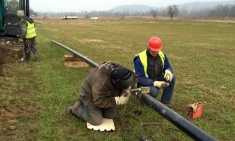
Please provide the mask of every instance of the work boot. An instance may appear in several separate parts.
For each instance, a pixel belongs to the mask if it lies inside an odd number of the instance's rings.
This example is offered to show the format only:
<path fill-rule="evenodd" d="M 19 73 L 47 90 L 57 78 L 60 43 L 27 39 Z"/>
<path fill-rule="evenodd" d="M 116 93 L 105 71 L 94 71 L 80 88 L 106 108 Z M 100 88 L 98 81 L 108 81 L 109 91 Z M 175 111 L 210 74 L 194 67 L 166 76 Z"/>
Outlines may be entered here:
<path fill-rule="evenodd" d="M 175 110 L 175 106 L 174 108 L 171 104 L 170 106 L 170 102 L 166 101 L 164 102 L 160 102 L 172 110 Z"/>
<path fill-rule="evenodd" d="M 39 61 L 39 57 L 35 57 L 34 61 Z"/>
<path fill-rule="evenodd" d="M 143 137 L 142 135 L 140 139 L 142 140 L 140 141 L 150 141 L 150 140 L 147 136 L 143 135 Z"/>
<path fill-rule="evenodd" d="M 18 61 L 20 62 L 28 62 L 30 60 L 26 58 L 23 58 Z"/>
<path fill-rule="evenodd" d="M 25 57 L 19 60 L 19 62 L 28 62 L 30 57 L 30 53 L 25 53 Z"/>
<path fill-rule="evenodd" d="M 39 61 L 39 59 L 38 52 L 36 51 L 34 52 L 33 52 L 35 57 L 34 61 Z"/>
<path fill-rule="evenodd" d="M 68 108 L 67 106 L 66 113 L 67 115 L 72 114 L 74 114 L 78 112 L 75 110 L 77 110 L 79 105 L 81 105 L 81 102 L 79 98 L 78 100 L 74 101 Z"/>

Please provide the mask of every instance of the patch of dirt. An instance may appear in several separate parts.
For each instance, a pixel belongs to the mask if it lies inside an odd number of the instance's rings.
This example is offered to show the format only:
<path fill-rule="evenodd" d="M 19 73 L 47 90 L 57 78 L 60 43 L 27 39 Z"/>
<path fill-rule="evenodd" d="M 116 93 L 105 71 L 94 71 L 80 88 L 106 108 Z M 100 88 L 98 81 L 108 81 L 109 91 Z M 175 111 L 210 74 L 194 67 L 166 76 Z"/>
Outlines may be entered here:
<path fill-rule="evenodd" d="M 6 53 L 5 54 L 6 50 L 4 48 L 0 48 L 0 77 L 3 76 L 4 76 L 3 71 L 3 64 L 5 63 Z"/>
<path fill-rule="evenodd" d="M 30 119 L 29 121 L 26 119 L 35 118 L 36 118 L 34 113 L 35 109 L 34 109 L 36 104 L 35 102 L 23 101 L 22 100 L 22 104 L 18 104 L 20 103 L 18 102 L 11 101 L 9 104 L 3 105 L 4 106 L 0 108 L 0 121 L 1 125 L 0 134 L 0 140 L 2 141 L 6 141 L 11 140 L 18 141 L 22 140 L 23 141 L 29 140 L 30 136 L 30 132 L 35 132 L 36 130 L 37 121 L 36 123 L 34 127 L 30 127 L 30 126 L 26 124 L 30 124 Z"/>
<path fill-rule="evenodd" d="M 19 59 L 23 57 L 23 49 L 21 49 L 18 51 L 14 50 L 14 48 L 6 47 L 4 47 L 0 46 L 0 77 L 3 77 L 4 76 L 3 71 L 3 66 L 6 62 L 10 62 L 15 61 L 16 57 L 17 58 Z"/>
<path fill-rule="evenodd" d="M 32 101 L 29 97 L 30 92 L 29 88 L 25 87 L 21 87 L 17 85 L 17 82 L 21 80 L 21 75 L 16 67 L 18 63 L 18 58 L 23 56 L 19 56 L 19 52 L 14 51 L 10 49 L 4 48 L 0 46 L 0 141 L 12 141 L 10 140 L 18 141 L 22 141 L 33 140 L 31 136 L 33 132 L 36 132 L 38 127 L 37 122 L 37 112 L 36 101 Z"/>

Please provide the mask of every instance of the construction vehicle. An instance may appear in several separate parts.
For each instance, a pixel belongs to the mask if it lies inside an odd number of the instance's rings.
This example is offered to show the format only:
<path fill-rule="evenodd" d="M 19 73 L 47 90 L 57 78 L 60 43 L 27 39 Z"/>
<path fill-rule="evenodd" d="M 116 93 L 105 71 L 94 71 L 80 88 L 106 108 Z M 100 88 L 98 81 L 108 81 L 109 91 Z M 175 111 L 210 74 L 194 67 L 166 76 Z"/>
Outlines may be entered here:
<path fill-rule="evenodd" d="M 29 0 L 0 0 L 0 50 L 0 56 L 6 56 L 10 51 L 13 55 L 16 51 L 18 55 L 18 58 L 22 57 L 19 53 L 23 48 L 23 43 L 21 42 L 19 42 L 19 35 L 21 35 L 21 30 L 19 26 L 19 20 L 17 16 L 17 10 L 23 10 L 26 16 L 29 16 Z"/>
<path fill-rule="evenodd" d="M 72 15 L 68 15 L 66 14 L 62 16 L 62 20 L 71 20 L 69 19 L 73 20 L 77 19 L 77 16 Z"/>

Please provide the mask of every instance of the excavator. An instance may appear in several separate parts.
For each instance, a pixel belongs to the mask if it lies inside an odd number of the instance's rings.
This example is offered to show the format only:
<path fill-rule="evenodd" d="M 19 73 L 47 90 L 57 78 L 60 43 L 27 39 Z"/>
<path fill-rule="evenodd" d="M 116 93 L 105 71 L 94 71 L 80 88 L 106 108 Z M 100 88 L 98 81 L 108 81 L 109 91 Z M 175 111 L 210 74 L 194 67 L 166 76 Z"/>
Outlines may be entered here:
<path fill-rule="evenodd" d="M 19 59 L 23 57 L 23 43 L 21 42 L 20 41 L 19 35 L 21 35 L 21 30 L 18 23 L 19 23 L 19 20 L 17 16 L 17 10 L 24 10 L 25 15 L 28 16 L 29 16 L 29 0 L 0 0 L 0 74 L 2 65 L 6 62 L 7 58 L 7 57 L 18 58 Z"/>
<path fill-rule="evenodd" d="M 0 47 L 2 47 L 6 49 L 14 50 L 15 51 L 19 51 L 22 47 L 22 43 L 19 42 L 19 38 L 16 36 L 21 35 L 21 30 L 18 23 L 19 23 L 19 20 L 16 14 L 17 12 L 17 10 L 24 10 L 26 16 L 29 16 L 29 0 L 0 0 Z"/>

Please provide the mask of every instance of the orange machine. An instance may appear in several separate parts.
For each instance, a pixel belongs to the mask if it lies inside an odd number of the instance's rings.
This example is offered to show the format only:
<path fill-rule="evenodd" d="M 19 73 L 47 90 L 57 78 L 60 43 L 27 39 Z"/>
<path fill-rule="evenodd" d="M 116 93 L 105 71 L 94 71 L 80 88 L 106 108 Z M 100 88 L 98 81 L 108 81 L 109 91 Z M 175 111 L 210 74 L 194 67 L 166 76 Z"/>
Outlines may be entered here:
<path fill-rule="evenodd" d="M 203 104 L 200 102 L 196 102 L 198 103 L 189 104 L 187 107 L 186 113 L 187 112 L 186 114 L 188 118 L 193 119 L 194 119 L 202 115 L 203 108 Z"/>

